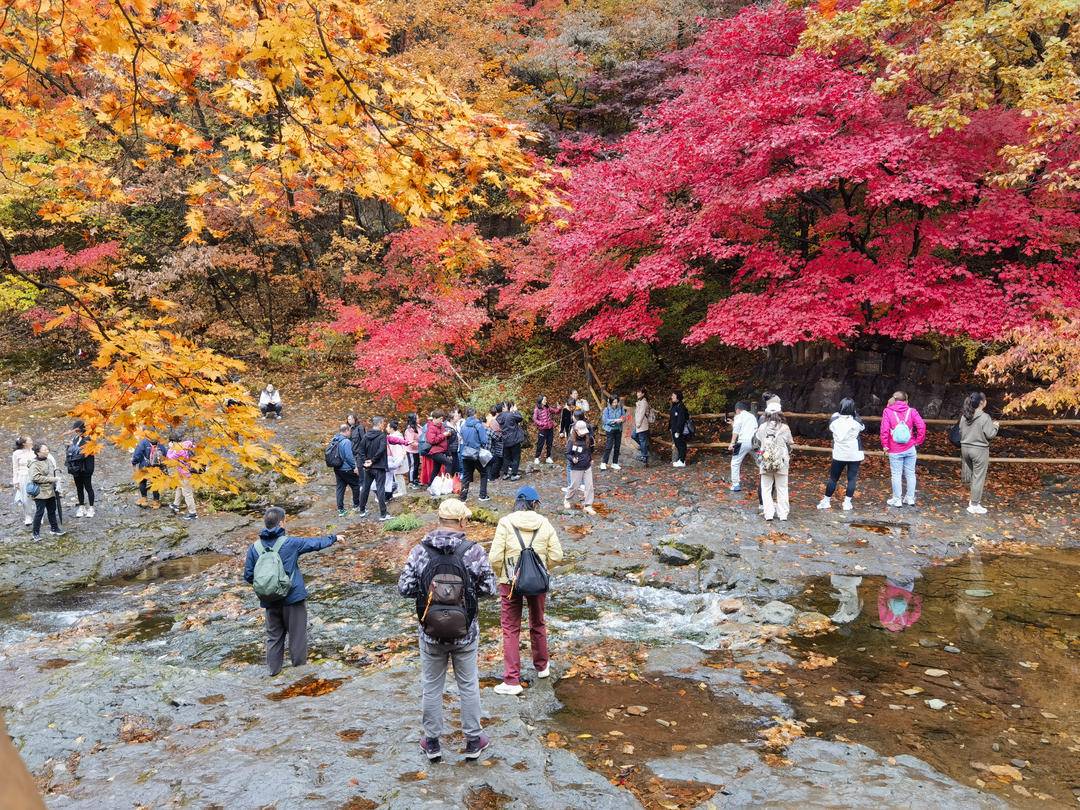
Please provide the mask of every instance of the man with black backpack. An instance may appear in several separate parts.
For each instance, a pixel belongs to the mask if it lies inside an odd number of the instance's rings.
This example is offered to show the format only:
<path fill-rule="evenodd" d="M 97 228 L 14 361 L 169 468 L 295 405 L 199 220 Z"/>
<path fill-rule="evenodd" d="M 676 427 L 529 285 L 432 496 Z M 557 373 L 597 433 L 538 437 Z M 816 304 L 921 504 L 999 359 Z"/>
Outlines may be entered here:
<path fill-rule="evenodd" d="M 550 670 L 545 611 L 546 595 L 549 585 L 548 568 L 563 558 L 563 550 L 557 534 L 549 520 L 538 512 L 540 497 L 532 486 L 523 486 L 517 493 L 514 511 L 499 520 L 489 554 L 491 564 L 498 577 L 500 601 L 500 622 L 503 640 L 504 666 L 503 682 L 493 687 L 496 693 L 504 695 L 519 695 L 524 690 L 520 684 L 520 637 L 523 605 L 527 604 L 532 658 L 537 677 L 543 679 L 549 677 Z"/>
<path fill-rule="evenodd" d="M 306 599 L 308 594 L 298 563 L 299 555 L 324 549 L 344 538 L 340 535 L 315 538 L 303 538 L 291 537 L 286 534 L 284 510 L 279 507 L 269 507 L 264 514 L 264 528 L 260 533 L 260 538 L 247 551 L 244 568 L 244 580 L 252 585 L 265 612 L 267 637 L 266 646 L 266 662 L 271 676 L 277 675 L 282 669 L 286 636 L 288 637 L 290 658 L 293 667 L 305 664 L 307 657 L 307 622 Z"/>
<path fill-rule="evenodd" d="M 374 484 L 380 513 L 379 521 L 384 522 L 388 520 L 386 493 L 387 457 L 387 435 L 385 429 L 385 418 L 376 415 L 372 420 L 370 429 L 365 432 L 361 445 L 361 455 L 357 463 L 363 471 L 363 483 L 359 506 L 359 517 L 366 517 L 368 498 Z"/>
<path fill-rule="evenodd" d="M 344 495 L 347 487 L 352 489 L 353 509 L 359 509 L 360 501 L 360 478 L 351 440 L 351 427 L 347 424 L 342 424 L 339 429 L 339 433 L 332 438 L 325 451 L 325 459 L 327 466 L 334 470 L 336 481 L 336 502 L 339 516 L 343 517 L 347 515 L 344 503 Z"/>
<path fill-rule="evenodd" d="M 443 719 L 443 695 L 448 664 L 452 661 L 461 704 L 460 713 L 466 744 L 464 753 L 465 759 L 478 759 L 491 742 L 482 732 L 477 656 L 479 635 L 477 609 L 479 597 L 493 595 L 496 590 L 495 576 L 483 547 L 466 539 L 464 529 L 471 512 L 463 502 L 455 498 L 447 498 L 439 506 L 439 527 L 428 533 L 411 551 L 399 579 L 398 590 L 406 598 L 415 599 L 419 628 L 422 698 L 422 735 L 419 746 L 431 761 L 441 758 L 440 738 L 445 731 Z"/>

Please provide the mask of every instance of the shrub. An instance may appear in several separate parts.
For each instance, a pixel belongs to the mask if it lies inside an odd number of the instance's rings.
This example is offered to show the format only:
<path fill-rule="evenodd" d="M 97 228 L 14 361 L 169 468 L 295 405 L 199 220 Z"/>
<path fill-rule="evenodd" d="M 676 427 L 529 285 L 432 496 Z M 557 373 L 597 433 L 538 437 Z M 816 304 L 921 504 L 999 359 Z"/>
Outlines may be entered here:
<path fill-rule="evenodd" d="M 412 513 L 404 513 L 384 523 L 383 528 L 383 532 L 408 532 L 413 531 L 423 526 L 423 521 Z"/>
<path fill-rule="evenodd" d="M 504 380 L 494 377 L 482 378 L 475 383 L 469 393 L 465 404 L 476 409 L 478 413 L 486 414 L 494 403 L 505 400 L 511 400 L 517 403 L 522 411 L 530 410 L 523 406 L 523 390 L 519 382 L 515 380 Z"/>
<path fill-rule="evenodd" d="M 631 385 L 648 382 L 657 376 L 659 368 L 651 348 L 643 342 L 629 342 L 617 340 L 607 340 L 596 350 L 596 358 L 606 375 L 605 384 L 617 391 Z"/>
<path fill-rule="evenodd" d="M 725 373 L 697 367 L 681 370 L 678 378 L 684 397 L 684 402 L 691 413 L 701 413 L 718 412 L 723 409 L 733 393 L 732 382 Z"/>

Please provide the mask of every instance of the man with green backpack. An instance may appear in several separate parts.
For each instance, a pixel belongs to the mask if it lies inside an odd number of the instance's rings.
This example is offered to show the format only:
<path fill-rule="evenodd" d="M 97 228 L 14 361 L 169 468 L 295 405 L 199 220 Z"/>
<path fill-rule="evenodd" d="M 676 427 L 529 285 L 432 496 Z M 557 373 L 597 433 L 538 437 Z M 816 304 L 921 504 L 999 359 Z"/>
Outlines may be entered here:
<path fill-rule="evenodd" d="M 265 612 L 267 633 L 266 660 L 271 676 L 278 674 L 282 669 L 286 635 L 288 639 L 290 658 L 293 667 L 305 664 L 307 657 L 307 622 L 306 599 L 308 594 L 298 563 L 301 554 L 324 549 L 342 539 L 341 535 L 316 538 L 291 537 L 286 534 L 284 510 L 279 507 L 269 507 L 264 514 L 265 527 L 260 533 L 260 539 L 249 548 L 245 559 L 244 578 L 252 586 Z"/>

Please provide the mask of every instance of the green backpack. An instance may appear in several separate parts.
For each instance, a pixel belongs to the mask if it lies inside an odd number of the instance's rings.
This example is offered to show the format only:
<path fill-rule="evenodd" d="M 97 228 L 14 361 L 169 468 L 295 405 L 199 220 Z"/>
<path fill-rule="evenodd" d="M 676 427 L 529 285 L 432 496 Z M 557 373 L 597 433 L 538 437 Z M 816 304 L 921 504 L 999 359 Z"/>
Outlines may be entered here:
<path fill-rule="evenodd" d="M 287 595 L 291 587 L 291 578 L 285 570 L 279 551 L 287 538 L 282 535 L 270 549 L 266 549 L 262 541 L 255 542 L 254 547 L 258 556 L 254 567 L 253 580 L 253 588 L 257 596 L 267 599 L 282 599 Z"/>

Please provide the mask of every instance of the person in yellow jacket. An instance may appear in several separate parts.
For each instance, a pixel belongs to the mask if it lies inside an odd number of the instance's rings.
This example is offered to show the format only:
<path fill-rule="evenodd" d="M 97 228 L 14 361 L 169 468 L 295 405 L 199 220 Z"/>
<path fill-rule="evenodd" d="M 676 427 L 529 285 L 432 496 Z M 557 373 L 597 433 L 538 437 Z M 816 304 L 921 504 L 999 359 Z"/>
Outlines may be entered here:
<path fill-rule="evenodd" d="M 518 695 L 524 690 L 520 684 L 520 637 L 523 603 L 528 605 L 531 653 L 538 678 L 549 678 L 550 670 L 545 610 L 546 594 L 524 596 L 512 590 L 512 579 L 520 553 L 519 532 L 523 543 L 533 549 L 547 568 L 563 559 L 563 550 L 556 532 L 549 520 L 537 511 L 540 501 L 537 491 L 531 485 L 519 488 L 516 498 L 515 510 L 499 520 L 489 554 L 490 564 L 498 578 L 500 601 L 500 622 L 502 630 L 504 659 L 504 680 L 493 689 L 497 694 Z"/>

